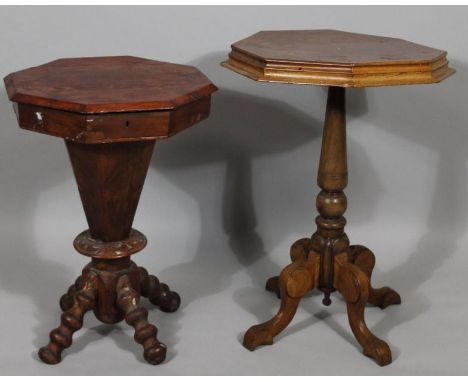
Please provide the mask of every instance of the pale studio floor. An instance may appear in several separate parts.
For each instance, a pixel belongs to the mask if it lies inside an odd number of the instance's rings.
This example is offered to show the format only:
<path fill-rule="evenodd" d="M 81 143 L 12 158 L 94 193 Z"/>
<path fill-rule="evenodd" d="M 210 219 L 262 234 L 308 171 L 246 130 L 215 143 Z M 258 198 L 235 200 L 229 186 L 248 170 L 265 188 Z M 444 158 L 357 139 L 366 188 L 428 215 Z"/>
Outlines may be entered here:
<path fill-rule="evenodd" d="M 123 323 L 113 326 L 102 325 L 89 313 L 86 318 L 84 328 L 76 334 L 73 346 L 65 352 L 62 363 L 55 366 L 44 365 L 37 359 L 36 350 L 47 338 L 47 333 L 59 321 L 58 297 L 85 261 L 72 252 L 64 237 L 52 249 L 56 254 L 54 262 L 50 259 L 35 263 L 36 269 L 29 269 L 20 256 L 15 260 L 17 268 L 10 263 L 11 273 L 23 272 L 22 281 L 31 285 L 15 292 L 6 289 L 0 292 L 4 312 L 0 317 L 3 345 L 0 349 L 0 374 L 119 374 L 128 375 L 215 374 L 307 374 L 467 374 L 466 354 L 468 349 L 464 319 L 466 312 L 464 288 L 464 269 L 458 265 L 464 260 L 466 246 L 461 241 L 448 258 L 437 260 L 438 254 L 429 252 L 438 248 L 426 237 L 416 244 L 409 228 L 380 226 L 381 234 L 376 231 L 371 244 L 380 249 L 381 259 L 374 275 L 374 285 L 389 284 L 401 293 L 404 305 L 390 307 L 385 311 L 375 308 L 367 308 L 367 322 L 373 332 L 390 343 L 394 357 L 394 363 L 381 369 L 371 360 L 363 356 L 348 326 L 343 302 L 336 293 L 329 308 L 320 305 L 321 297 L 315 294 L 304 300 L 293 322 L 276 340 L 274 345 L 261 348 L 254 352 L 247 351 L 240 344 L 242 333 L 250 325 L 269 318 L 279 305 L 276 298 L 264 291 L 260 285 L 276 265 L 285 265 L 288 257 L 281 249 L 287 249 L 289 238 L 266 257 L 246 267 L 229 257 L 229 249 L 222 253 L 206 253 L 196 261 L 185 261 L 178 255 L 173 265 L 169 259 L 152 260 L 149 253 L 158 246 L 150 244 L 146 252 L 135 257 L 137 261 L 169 279 L 171 286 L 182 294 L 183 304 L 178 313 L 166 314 L 154 309 L 150 310 L 150 320 L 159 326 L 159 338 L 169 346 L 167 361 L 159 366 L 150 366 L 143 361 L 140 346 L 134 343 L 132 330 Z M 396 252 L 410 254 L 419 260 L 427 258 L 429 264 L 419 265 L 412 259 L 392 265 L 389 238 L 382 233 L 391 228 L 401 240 L 393 246 Z M 371 227 L 361 226 L 359 230 L 350 230 L 356 237 L 363 237 Z M 60 260 L 57 255 L 61 251 L 68 252 L 68 261 Z M 220 249 L 224 244 L 218 243 L 213 246 Z M 160 273 L 153 267 L 160 265 Z"/>

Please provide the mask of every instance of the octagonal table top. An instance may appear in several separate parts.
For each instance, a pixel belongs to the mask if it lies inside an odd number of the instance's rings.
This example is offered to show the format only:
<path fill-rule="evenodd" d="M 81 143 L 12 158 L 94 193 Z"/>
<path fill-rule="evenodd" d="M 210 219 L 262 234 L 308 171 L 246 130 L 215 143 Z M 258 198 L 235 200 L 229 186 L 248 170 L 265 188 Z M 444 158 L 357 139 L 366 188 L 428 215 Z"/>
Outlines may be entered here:
<path fill-rule="evenodd" d="M 400 39 L 332 30 L 286 30 L 282 31 L 262 31 L 233 44 L 229 57 L 222 65 L 238 73 L 259 81 L 351 87 L 383 86 L 390 85 L 423 84 L 439 82 L 456 72 L 449 67 L 445 51 L 424 46 Z"/>
<path fill-rule="evenodd" d="M 10 74 L 4 79 L 10 100 L 19 103 L 34 105 L 80 113 L 100 113 L 163 110 L 173 109 L 208 95 L 217 90 L 210 80 L 194 67 L 129 56 L 115 56 L 113 57 L 94 57 L 61 59 Z"/>
<path fill-rule="evenodd" d="M 14 107 L 20 128 L 63 138 L 66 140 L 89 144 L 161 139 L 168 138 L 196 124 L 209 116 L 211 95 L 217 88 L 207 77 L 194 67 L 128 56 L 67 58 L 54 61 L 10 74 L 4 79 L 8 95 Z"/>

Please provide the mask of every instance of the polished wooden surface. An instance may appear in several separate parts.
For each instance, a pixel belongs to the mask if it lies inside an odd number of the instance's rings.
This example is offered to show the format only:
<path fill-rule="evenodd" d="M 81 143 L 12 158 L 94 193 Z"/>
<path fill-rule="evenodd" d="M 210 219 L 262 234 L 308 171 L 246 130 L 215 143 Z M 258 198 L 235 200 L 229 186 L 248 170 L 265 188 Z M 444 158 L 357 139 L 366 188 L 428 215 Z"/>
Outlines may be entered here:
<path fill-rule="evenodd" d="M 91 236 L 104 242 L 115 242 L 127 238 L 130 232 L 152 154 L 155 143 L 154 139 L 149 141 L 122 142 L 110 144 L 84 144 L 66 141 L 68 151 L 89 227 Z"/>
<path fill-rule="evenodd" d="M 140 304 L 140 296 L 148 297 L 151 303 L 157 306 L 164 312 L 172 312 L 178 309 L 180 302 L 180 298 L 178 294 L 170 290 L 166 284 L 162 283 L 154 276 L 148 275 L 146 269 L 137 266 L 129 257 L 112 260 L 93 259 L 83 270 L 82 274 L 60 299 L 60 306 L 63 312 L 58 327 L 50 332 L 50 342 L 39 350 L 39 356 L 41 360 L 49 364 L 58 364 L 61 360 L 63 351 L 71 346 L 73 333 L 82 328 L 84 316 L 88 311 L 93 310 L 97 318 L 101 321 L 108 324 L 116 323 L 124 319 L 127 323 L 135 328 L 134 340 L 143 346 L 143 356 L 146 361 L 152 364 L 159 364 L 165 360 L 167 347 L 157 339 L 158 329 L 147 321 L 148 313 L 147 309 Z"/>
<path fill-rule="evenodd" d="M 103 143 L 162 139 L 167 138 L 207 118 L 210 112 L 210 103 L 211 93 L 218 89 L 203 74 L 193 67 L 131 57 L 99 57 L 92 58 L 62 59 L 43 65 L 10 74 L 4 79 L 10 100 L 15 102 L 15 110 L 20 127 L 29 130 L 59 137 L 80 143 Z"/>
<path fill-rule="evenodd" d="M 93 57 L 61 59 L 10 74 L 4 79 L 8 95 L 11 101 L 82 113 L 100 113 L 138 111 L 163 110 L 175 108 L 211 94 L 216 88 L 207 77 L 194 67 L 129 56 L 119 57 Z"/>
<path fill-rule="evenodd" d="M 272 344 L 274 337 L 284 330 L 294 317 L 300 301 L 305 294 L 316 288 L 324 293 L 323 305 L 331 305 L 330 294 L 335 291 L 341 292 L 346 302 L 349 322 L 353 333 L 363 349 L 364 354 L 374 359 L 381 367 L 392 362 L 392 355 L 387 343 L 375 336 L 367 327 L 364 316 L 366 302 L 383 308 L 393 304 L 400 304 L 401 300 L 397 292 L 387 287 L 375 289 L 369 284 L 375 261 L 373 253 L 363 246 L 350 246 L 348 238 L 344 230 L 346 223 L 344 216 L 347 206 L 347 199 L 343 191 L 347 184 L 348 177 L 347 168 L 345 98 L 345 89 L 340 87 L 330 87 L 329 89 L 317 182 L 321 190 L 317 197 L 316 204 L 319 214 L 316 219 L 317 231 L 310 238 L 303 238 L 292 245 L 290 255 L 292 263 L 283 269 L 279 277 L 272 278 L 267 281 L 266 289 L 275 293 L 281 298 L 281 305 L 278 312 L 272 319 L 248 329 L 244 336 L 243 345 L 250 350 L 255 350 L 258 346 Z"/>
<path fill-rule="evenodd" d="M 358 87 L 436 83 L 456 72 L 449 67 L 445 51 L 427 47 L 399 39 L 329 30 L 299 30 L 294 31 L 263 31 L 233 44 L 228 60 L 221 64 L 227 68 L 255 80 L 273 82 L 300 84 L 328 85 L 328 97 L 317 182 L 321 190 L 317 197 L 316 206 L 319 213 L 316 219 L 317 230 L 311 237 L 298 240 L 292 245 L 290 253 L 292 263 L 282 270 L 280 276 L 267 279 L 266 288 L 281 298 L 281 305 L 277 313 L 269 320 L 248 329 L 244 336 L 243 345 L 250 350 L 255 350 L 258 346 L 272 344 L 274 337 L 284 330 L 294 317 L 300 301 L 306 293 L 315 288 L 323 292 L 323 305 L 331 305 L 330 294 L 336 291 L 340 292 L 346 301 L 349 324 L 365 355 L 371 357 L 381 366 L 387 365 L 393 361 L 389 346 L 370 331 L 364 319 L 364 310 L 367 303 L 383 308 L 402 302 L 397 292 L 388 287 L 374 289 L 370 282 L 375 262 L 375 255 L 367 248 L 360 245 L 351 245 L 344 229 L 346 222 L 344 216 L 347 206 L 347 199 L 344 193 L 348 178 L 347 167 L 345 93 L 345 87 Z"/>
<path fill-rule="evenodd" d="M 142 345 L 144 359 L 151 364 L 158 364 L 165 360 L 167 347 L 157 339 L 157 328 L 147 321 L 148 311 L 140 303 L 140 296 L 146 297 L 164 312 L 173 312 L 180 306 L 180 297 L 165 284 L 130 260 L 130 256 L 142 250 L 147 244 L 143 233 L 131 228 L 154 148 L 157 139 L 166 138 L 208 117 L 210 109 L 210 95 L 216 88 L 197 68 L 131 57 L 102 57 L 97 58 L 65 59 L 11 74 L 5 80 L 9 96 L 13 102 L 19 125 L 28 130 L 64 138 L 71 162 L 89 227 L 77 236 L 73 245 L 79 253 L 92 258 L 91 262 L 83 269 L 82 274 L 60 299 L 60 305 L 63 311 L 59 326 L 51 332 L 49 343 L 39 350 L 39 357 L 46 363 L 54 364 L 61 361 L 63 350 L 71 346 L 73 333 L 81 328 L 85 312 L 92 310 L 98 319 L 109 324 L 124 320 L 135 329 L 135 341 Z"/>
<path fill-rule="evenodd" d="M 358 87 L 434 83 L 439 82 L 455 72 L 449 67 L 445 51 L 435 49 L 400 39 L 330 30 L 286 30 L 284 31 L 262 31 L 233 44 L 229 59 L 222 65 L 236 72 L 259 81 L 351 87 Z"/>

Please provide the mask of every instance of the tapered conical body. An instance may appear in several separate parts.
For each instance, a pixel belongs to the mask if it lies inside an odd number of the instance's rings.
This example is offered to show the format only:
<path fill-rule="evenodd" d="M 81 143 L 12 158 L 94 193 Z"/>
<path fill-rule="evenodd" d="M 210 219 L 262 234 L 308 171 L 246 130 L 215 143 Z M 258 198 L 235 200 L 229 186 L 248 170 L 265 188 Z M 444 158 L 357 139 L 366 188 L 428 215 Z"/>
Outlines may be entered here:
<path fill-rule="evenodd" d="M 123 240 L 129 235 L 153 150 L 156 140 L 122 142 L 118 143 L 96 144 L 81 144 L 66 140 L 66 144 L 78 186 L 80 195 L 91 234 L 95 238 L 106 242 Z"/>

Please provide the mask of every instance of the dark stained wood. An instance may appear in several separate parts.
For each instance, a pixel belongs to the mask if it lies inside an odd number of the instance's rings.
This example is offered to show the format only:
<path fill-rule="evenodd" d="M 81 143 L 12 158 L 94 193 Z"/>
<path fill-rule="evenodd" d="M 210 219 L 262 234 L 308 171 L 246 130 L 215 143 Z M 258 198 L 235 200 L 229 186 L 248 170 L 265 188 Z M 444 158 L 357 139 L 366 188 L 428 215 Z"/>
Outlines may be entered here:
<path fill-rule="evenodd" d="M 39 350 L 39 356 L 45 363 L 52 364 L 58 364 L 61 360 L 61 352 L 72 345 L 72 334 L 82 327 L 85 313 L 95 308 L 96 304 L 97 290 L 97 275 L 91 273 L 88 278 L 83 282 L 83 286 L 72 295 L 70 307 L 61 315 L 61 321 L 60 326 L 50 332 L 50 341 L 48 345 L 43 347 Z"/>
<path fill-rule="evenodd" d="M 122 276 L 119 280 L 117 286 L 117 305 L 125 314 L 125 319 L 128 324 L 135 328 L 135 332 L 134 337 L 136 342 L 142 345 L 144 349 L 144 357 L 150 364 L 158 364 L 164 361 L 166 354 L 166 346 L 158 340 L 156 336 L 158 331 L 156 327 L 147 321 L 148 315 L 148 310 L 139 304 L 140 294 L 132 285 L 128 276 Z"/>
<path fill-rule="evenodd" d="M 157 327 L 147 322 L 148 311 L 140 303 L 140 295 L 151 296 L 150 301 L 164 312 L 172 312 L 178 309 L 180 302 L 180 296 L 175 292 L 171 291 L 167 285 L 161 282 L 154 276 L 148 275 L 146 269 L 137 266 L 128 256 L 122 259 L 112 260 L 94 259 L 84 268 L 83 273 L 60 299 L 60 305 L 63 311 L 60 326 L 50 332 L 50 342 L 39 350 L 39 356 L 46 363 L 55 364 L 60 362 L 62 351 L 71 346 L 73 333 L 82 327 L 84 315 L 88 311 L 93 310 L 97 318 L 101 321 L 108 324 L 116 323 L 124 319 L 127 323 L 135 328 L 135 339 L 144 349 L 143 356 L 146 361 L 152 364 L 158 364 L 164 361 L 167 349 L 165 345 L 157 339 Z"/>
<path fill-rule="evenodd" d="M 71 161 L 86 216 L 92 237 L 107 242 L 115 242 L 127 238 L 129 235 L 153 150 L 155 141 L 141 141 L 105 144 L 82 144 L 66 140 L 66 144 Z"/>
<path fill-rule="evenodd" d="M 344 231 L 346 221 L 343 215 L 347 206 L 346 196 L 343 191 L 347 184 L 346 125 L 345 116 L 345 88 L 331 87 L 329 89 L 317 183 L 321 189 L 316 202 L 319 214 L 316 219 L 317 230 L 310 239 L 306 238 L 297 241 L 291 248 L 291 263 L 281 272 L 280 276 L 268 279 L 266 289 L 275 293 L 281 298 L 281 305 L 277 314 L 270 320 L 258 325 L 252 326 L 245 334 L 243 344 L 248 350 L 254 350 L 261 345 L 272 344 L 275 336 L 285 329 L 293 318 L 302 297 L 315 287 L 324 293 L 323 304 L 330 305 L 330 294 L 336 290 L 342 294 L 346 300 L 349 320 L 352 331 L 364 350 L 364 354 L 373 358 L 381 367 L 392 362 L 390 347 L 370 332 L 364 320 L 364 309 L 367 302 L 383 308 L 393 304 L 401 304 L 400 296 L 393 290 L 387 287 L 375 289 L 370 286 L 370 279 L 375 262 L 375 258 L 371 251 L 362 246 L 350 246 L 348 238 Z"/>
<path fill-rule="evenodd" d="M 177 310 L 180 305 L 180 296 L 175 292 L 171 291 L 168 285 L 159 281 L 155 276 L 149 275 L 146 269 L 142 267 L 139 267 L 140 279 L 141 295 L 148 298 L 150 302 L 159 307 L 162 312 L 173 312 Z"/>
<path fill-rule="evenodd" d="M 76 141 L 86 130 L 86 114 L 73 113 L 55 109 L 45 108 L 37 105 L 19 104 L 14 104 L 19 127 L 35 132 L 47 134 L 63 138 L 67 140 L 71 139 Z"/>
<path fill-rule="evenodd" d="M 74 246 L 81 254 L 92 257 L 92 261 L 83 269 L 82 274 L 59 300 L 63 312 L 60 325 L 50 333 L 50 342 L 38 352 L 44 362 L 52 364 L 60 362 L 62 351 L 72 345 L 72 334 L 82 327 L 84 314 L 90 310 L 104 323 L 112 324 L 124 320 L 135 329 L 135 341 L 143 346 L 145 360 L 152 364 L 162 363 L 166 355 L 166 346 L 157 339 L 157 327 L 147 322 L 148 311 L 140 305 L 140 296 L 146 297 L 164 312 L 175 312 L 180 305 L 180 296 L 166 285 L 130 260 L 130 256 L 142 250 L 146 245 L 146 237 L 131 226 L 134 218 L 156 140 L 169 137 L 207 118 L 210 111 L 210 95 L 216 88 L 197 68 L 131 57 L 102 57 L 98 58 L 64 59 L 11 74 L 5 80 L 9 97 L 13 101 L 19 124 L 22 128 L 64 138 L 71 162 L 89 227 L 75 238 Z"/>
<path fill-rule="evenodd" d="M 233 44 L 229 58 L 223 65 L 238 73 L 260 81 L 351 87 L 380 86 L 439 82 L 455 72 L 449 67 L 445 51 L 435 49 L 400 39 L 330 30 L 286 30 L 282 31 L 262 31 Z"/>
<path fill-rule="evenodd" d="M 106 241 L 99 239 L 93 237 L 90 230 L 85 230 L 76 237 L 73 244 L 75 249 L 82 254 L 93 258 L 106 259 L 115 259 L 127 257 L 142 250 L 146 246 L 147 242 L 145 235 L 135 229 L 131 229 L 130 232 L 126 238 L 116 241 Z"/>
<path fill-rule="evenodd" d="M 15 108 L 19 124 L 23 129 L 55 136 L 71 141 L 82 143 L 103 143 L 161 139 L 167 138 L 207 118 L 210 111 L 210 95 L 178 107 L 172 110 L 140 112 L 133 112 L 90 114 L 83 114 L 42 107 L 37 105 L 19 104 Z"/>
<path fill-rule="evenodd" d="M 4 79 L 10 101 L 82 113 L 100 113 L 172 109 L 209 95 L 217 89 L 198 69 L 191 66 L 181 65 L 129 56 L 119 57 L 94 57 L 61 59 L 39 66 L 12 73 Z"/>

